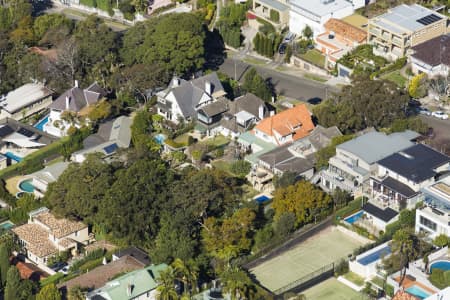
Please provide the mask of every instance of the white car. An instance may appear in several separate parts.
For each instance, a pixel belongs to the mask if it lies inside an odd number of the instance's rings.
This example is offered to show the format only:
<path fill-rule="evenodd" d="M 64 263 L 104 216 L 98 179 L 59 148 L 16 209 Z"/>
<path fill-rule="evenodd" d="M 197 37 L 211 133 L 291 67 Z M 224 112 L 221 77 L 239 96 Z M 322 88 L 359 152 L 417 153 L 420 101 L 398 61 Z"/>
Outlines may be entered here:
<path fill-rule="evenodd" d="M 444 120 L 448 119 L 448 114 L 447 114 L 442 111 L 435 111 L 434 113 L 433 111 L 431 115 L 434 117 Z"/>
<path fill-rule="evenodd" d="M 430 116 L 431 115 L 431 111 L 430 111 L 426 108 L 420 107 L 418 110 L 419 114 Z"/>

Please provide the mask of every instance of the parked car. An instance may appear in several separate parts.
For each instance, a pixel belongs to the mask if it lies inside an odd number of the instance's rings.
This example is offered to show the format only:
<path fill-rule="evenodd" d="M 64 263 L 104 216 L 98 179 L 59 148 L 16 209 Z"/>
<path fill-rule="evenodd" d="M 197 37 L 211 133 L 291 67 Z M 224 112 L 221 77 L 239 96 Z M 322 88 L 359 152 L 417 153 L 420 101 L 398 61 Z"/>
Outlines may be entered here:
<path fill-rule="evenodd" d="M 56 272 L 57 272 L 67 266 L 69 265 L 65 262 L 58 262 L 50 266 L 50 270 L 51 269 Z"/>
<path fill-rule="evenodd" d="M 440 119 L 444 120 L 448 119 L 448 114 L 447 114 L 442 111 L 436 111 L 431 113 L 432 116 L 437 118 Z"/>
<path fill-rule="evenodd" d="M 69 272 L 69 268 L 71 268 L 67 265 L 68 266 L 65 266 L 61 269 L 57 272 L 59 272 L 65 275 L 67 275 Z"/>
<path fill-rule="evenodd" d="M 427 108 L 421 107 L 418 108 L 418 113 L 424 115 L 430 116 L 431 114 L 431 110 L 430 112 Z"/>
<path fill-rule="evenodd" d="M 285 43 L 282 43 L 279 48 L 279 54 L 283 55 L 284 53 L 285 55 L 286 47 L 287 47 Z"/>
<path fill-rule="evenodd" d="M 335 179 L 341 182 L 343 182 L 345 179 L 341 176 L 335 176 Z"/>

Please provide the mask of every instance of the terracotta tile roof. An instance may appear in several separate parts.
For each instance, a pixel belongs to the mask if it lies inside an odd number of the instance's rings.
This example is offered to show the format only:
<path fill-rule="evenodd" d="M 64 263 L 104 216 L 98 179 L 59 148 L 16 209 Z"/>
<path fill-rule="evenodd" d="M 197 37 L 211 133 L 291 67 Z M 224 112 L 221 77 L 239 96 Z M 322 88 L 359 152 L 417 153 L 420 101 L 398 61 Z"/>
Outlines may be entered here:
<path fill-rule="evenodd" d="M 64 239 L 59 240 L 58 244 L 62 247 L 66 249 L 73 245 L 76 246 L 76 241 L 72 240 L 74 239 L 66 238 L 62 238 Z"/>
<path fill-rule="evenodd" d="M 305 104 L 301 104 L 294 107 L 276 114 L 273 116 L 264 119 L 254 128 L 265 133 L 270 136 L 273 136 L 274 131 L 284 136 L 294 133 L 293 140 L 297 140 L 306 136 L 314 129 L 314 125 L 311 118 L 311 114 Z"/>
<path fill-rule="evenodd" d="M 45 225 L 49 227 L 52 233 L 58 238 L 64 237 L 74 232 L 78 231 L 87 227 L 88 226 L 82 223 L 83 222 L 72 221 L 64 218 L 58 219 L 52 214 L 48 212 L 44 212 L 34 216 L 34 218 Z"/>
<path fill-rule="evenodd" d="M 114 277 L 119 274 L 132 271 L 143 268 L 144 265 L 131 256 L 124 256 L 119 259 L 110 263 L 98 267 L 90 271 L 75 278 L 58 285 L 57 287 L 64 290 L 68 291 L 75 286 L 79 286 L 83 288 L 90 288 L 95 289 L 99 288 L 103 286 Z"/>
<path fill-rule="evenodd" d="M 22 262 L 21 263 L 20 261 L 16 263 L 16 266 L 19 271 L 21 278 L 24 279 L 40 280 L 41 278 L 45 277 L 42 271 L 37 267 L 31 264 Z"/>
<path fill-rule="evenodd" d="M 49 239 L 49 233 L 41 226 L 37 224 L 26 224 L 12 229 L 12 230 L 19 238 L 27 243 L 26 247 L 28 251 L 39 257 L 44 257 L 56 253 L 57 249 L 52 243 Z"/>
<path fill-rule="evenodd" d="M 393 296 L 392 300 L 420 300 L 420 299 L 404 291 L 400 290 Z"/>
<path fill-rule="evenodd" d="M 334 19 L 332 18 L 327 21 L 324 26 L 327 31 L 332 31 L 337 35 L 339 35 L 359 43 L 365 42 L 367 38 L 367 32 L 348 23 L 344 21 L 338 19 Z"/>

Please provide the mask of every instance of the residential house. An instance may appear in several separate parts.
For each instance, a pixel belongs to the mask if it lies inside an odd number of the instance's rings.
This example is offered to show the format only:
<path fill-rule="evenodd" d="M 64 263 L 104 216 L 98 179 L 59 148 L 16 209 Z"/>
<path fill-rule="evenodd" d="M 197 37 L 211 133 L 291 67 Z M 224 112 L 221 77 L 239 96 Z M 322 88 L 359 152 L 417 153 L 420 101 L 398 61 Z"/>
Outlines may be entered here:
<path fill-rule="evenodd" d="M 354 48 L 366 42 L 367 38 L 367 31 L 352 25 L 342 20 L 331 18 L 324 24 L 325 32 L 319 35 L 315 38 L 316 44 L 316 48 L 318 49 L 327 56 L 327 60 L 330 66 L 334 66 L 338 60 Z"/>
<path fill-rule="evenodd" d="M 299 105 L 263 119 L 254 128 L 254 135 L 258 138 L 266 142 L 279 146 L 293 142 L 310 134 L 314 128 L 314 125 L 311 118 L 311 114 L 305 104 L 299 104 Z"/>
<path fill-rule="evenodd" d="M 226 136 L 236 137 L 250 128 L 261 120 L 273 114 L 274 112 L 270 106 L 260 98 L 251 93 L 248 93 L 233 100 L 222 98 L 216 101 L 201 107 L 197 112 L 198 125 L 205 128 L 206 135 L 215 135 L 220 134 Z"/>
<path fill-rule="evenodd" d="M 343 135 L 336 126 L 325 128 L 319 125 L 309 135 L 292 143 L 281 146 L 263 154 L 258 157 L 258 167 L 253 169 L 248 176 L 249 180 L 257 190 L 269 191 L 273 190 L 272 181 L 268 180 L 261 181 L 261 179 L 266 179 L 268 174 L 272 180 L 273 175 L 281 176 L 286 172 L 294 172 L 298 177 L 302 177 L 309 180 L 313 177 L 314 173 L 315 153 L 319 150 L 329 145 L 334 137 Z M 267 174 L 264 176 L 261 174 Z"/>
<path fill-rule="evenodd" d="M 289 1 L 283 0 L 253 0 L 252 11 L 255 15 L 266 20 L 267 21 L 278 27 L 284 27 L 288 26 L 289 22 L 289 16 L 290 10 L 289 5 Z"/>
<path fill-rule="evenodd" d="M 343 0 L 292 0 L 290 3 L 290 9 L 289 30 L 297 35 L 301 35 L 305 27 L 308 26 L 313 30 L 315 37 L 325 31 L 324 25 L 330 18 L 341 19 L 354 13 L 355 7 L 351 1 Z M 358 2 L 358 6 L 362 4 L 363 1 L 358 0 L 353 2 Z"/>
<path fill-rule="evenodd" d="M 365 279 L 371 279 L 377 276 L 379 272 L 379 267 L 382 266 L 382 259 L 390 255 L 391 251 L 390 241 L 389 241 L 375 247 L 356 256 L 355 259 L 349 260 L 349 270 L 354 273 Z"/>
<path fill-rule="evenodd" d="M 132 121 L 130 117 L 125 116 L 121 116 L 113 120 L 107 122 L 100 125 L 97 133 L 89 136 L 83 141 L 83 149 L 75 152 L 71 155 L 71 160 L 75 162 L 82 163 L 90 153 L 100 153 L 103 157 L 107 157 L 115 153 L 120 148 L 129 148 L 131 141 L 131 127 Z"/>
<path fill-rule="evenodd" d="M 2 154 L 0 154 L 0 170 L 6 168 L 8 165 L 8 160 L 7 156 L 6 156 Z"/>
<path fill-rule="evenodd" d="M 116 252 L 112 255 L 112 260 L 115 261 L 125 256 L 129 256 L 134 258 L 140 262 L 145 266 L 149 265 L 150 263 L 150 259 L 147 253 L 144 251 L 134 246 L 123 249 Z"/>
<path fill-rule="evenodd" d="M 48 122 L 43 127 L 44 131 L 55 136 L 61 137 L 66 135 L 68 130 L 71 126 L 80 127 L 78 120 L 71 120 L 67 115 L 71 115 L 76 118 L 79 117 L 86 117 L 90 110 L 96 103 L 107 95 L 107 92 L 95 82 L 85 89 L 80 88 L 76 80 L 74 86 L 58 97 L 49 107 L 50 111 Z"/>
<path fill-rule="evenodd" d="M 28 83 L 10 92 L 6 95 L 0 96 L 0 119 L 9 118 L 16 120 L 20 120 L 26 118 L 47 108 L 52 102 L 53 91 L 47 88 L 43 84 L 37 83 Z"/>
<path fill-rule="evenodd" d="M 407 130 L 408 131 L 395 133 L 388 135 L 384 133 L 374 131 L 363 134 L 351 140 L 341 144 L 336 147 L 336 155 L 329 159 L 329 167 L 321 173 L 321 183 L 322 187 L 328 190 L 332 190 L 337 187 L 350 192 L 362 191 L 361 187 L 364 182 L 368 181 L 371 174 L 377 172 L 377 162 L 382 159 L 396 152 L 401 151 L 414 145 L 413 140 L 421 135 L 414 132 Z"/>
<path fill-rule="evenodd" d="M 430 77 L 441 75 L 442 76 L 447 76 L 450 72 L 450 34 L 446 34 L 434 38 L 411 48 L 415 52 L 410 57 L 410 59 L 412 70 L 415 74 L 426 73 Z"/>
<path fill-rule="evenodd" d="M 20 161 L 29 154 L 56 141 L 57 138 L 38 129 L 28 125 L 19 122 L 11 118 L 10 118 L 0 120 L 0 152 L 8 158 L 8 164 L 15 163 Z"/>
<path fill-rule="evenodd" d="M 102 287 L 109 281 L 127 272 L 130 272 L 144 268 L 146 265 L 143 264 L 135 258 L 127 255 L 125 255 L 118 259 L 104 265 L 99 266 L 89 271 L 74 278 L 57 285 L 57 287 L 65 296 L 72 288 L 79 287 L 91 291 Z M 105 298 L 93 298 L 101 300 Z"/>
<path fill-rule="evenodd" d="M 450 157 L 422 144 L 417 144 L 386 157 L 377 162 L 378 167 L 376 173 L 370 177 L 370 184 L 369 193 L 371 201 L 377 204 L 381 207 L 391 207 L 398 211 L 404 208 L 414 208 L 419 199 L 418 195 L 422 189 L 434 183 L 437 175 L 442 172 L 450 170 L 449 167 Z"/>
<path fill-rule="evenodd" d="M 68 220 L 64 218 L 58 219 L 45 207 L 29 212 L 29 218 L 28 223 L 11 229 L 15 235 L 22 249 L 21 252 L 26 255 L 29 260 L 41 267 L 45 267 L 49 258 L 56 255 L 62 251 L 70 251 L 75 255 L 77 254 L 78 244 L 87 244 L 89 240 L 88 226 L 80 222 Z"/>
<path fill-rule="evenodd" d="M 48 188 L 48 184 L 55 182 L 59 177 L 67 168 L 69 166 L 69 162 L 58 162 L 44 167 L 44 169 L 40 170 L 29 175 L 25 177 L 25 180 L 32 179 L 31 184 L 34 188 L 33 194 L 39 198 L 43 197 Z"/>
<path fill-rule="evenodd" d="M 133 271 L 115 279 L 107 283 L 102 287 L 90 292 L 87 296 L 87 300 L 103 299 L 110 300 L 156 300 L 158 293 L 157 288 L 159 284 L 158 279 L 161 273 L 169 268 L 169 266 L 163 263 L 163 264 L 149 266 L 143 269 Z"/>
<path fill-rule="evenodd" d="M 425 232 L 432 239 L 441 234 L 444 234 L 450 237 L 450 176 L 442 179 L 441 180 L 426 187 L 421 190 L 423 194 L 423 201 L 424 205 L 420 208 L 416 209 L 416 223 L 415 228 L 416 232 Z"/>
<path fill-rule="evenodd" d="M 434 11 L 416 4 L 409 5 L 403 4 L 389 10 L 387 13 L 380 15 L 369 20 L 368 29 L 368 42 L 374 45 L 374 54 L 380 55 L 392 60 L 395 60 L 408 54 L 408 50 L 417 45 L 447 33 L 447 17 Z"/>
<path fill-rule="evenodd" d="M 166 119 L 177 124 L 181 121 L 189 121 L 194 120 L 197 116 L 197 112 L 201 107 L 216 101 L 220 98 L 225 96 L 226 93 L 216 73 L 214 72 L 207 75 L 189 81 L 176 77 L 172 79 L 167 89 L 164 90 L 157 93 L 157 112 Z"/>
<path fill-rule="evenodd" d="M 398 220 L 399 215 L 398 211 L 395 210 L 388 206 L 381 206 L 375 205 L 370 202 L 368 202 L 363 205 L 361 209 L 363 212 L 363 217 L 358 220 L 356 224 L 367 229 L 372 235 L 378 236 L 382 230 L 384 233 L 386 230 L 386 226 Z"/>

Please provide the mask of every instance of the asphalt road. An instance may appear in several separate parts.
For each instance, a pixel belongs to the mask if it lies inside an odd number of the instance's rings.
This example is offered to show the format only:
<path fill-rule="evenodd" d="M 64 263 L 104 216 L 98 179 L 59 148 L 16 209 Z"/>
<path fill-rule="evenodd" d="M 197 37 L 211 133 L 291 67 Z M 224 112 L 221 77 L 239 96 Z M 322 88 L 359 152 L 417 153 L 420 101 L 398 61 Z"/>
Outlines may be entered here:
<path fill-rule="evenodd" d="M 421 115 L 420 118 L 431 127 L 433 128 L 434 136 L 425 142 L 434 148 L 449 155 L 450 155 L 450 119 L 444 120 L 438 119 L 434 117 Z"/>
<path fill-rule="evenodd" d="M 256 68 L 259 74 L 265 78 L 270 78 L 272 83 L 274 86 L 277 93 L 284 96 L 297 99 L 315 104 L 326 98 L 326 95 L 331 92 L 337 91 L 336 88 L 318 82 L 303 78 L 279 72 L 275 70 L 266 68 L 262 66 L 252 66 L 242 61 L 229 58 L 227 58 L 219 68 L 220 71 L 233 78 L 237 77 L 239 81 L 243 81 L 245 72 L 252 67 Z"/>

